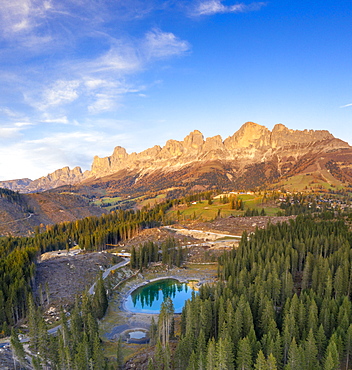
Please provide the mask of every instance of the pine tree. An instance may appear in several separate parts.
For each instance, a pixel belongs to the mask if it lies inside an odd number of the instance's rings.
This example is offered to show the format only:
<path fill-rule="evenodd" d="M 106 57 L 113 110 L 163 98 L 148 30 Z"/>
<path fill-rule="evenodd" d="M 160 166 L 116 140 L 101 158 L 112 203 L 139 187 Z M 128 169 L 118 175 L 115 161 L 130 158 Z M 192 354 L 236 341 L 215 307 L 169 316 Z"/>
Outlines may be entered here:
<path fill-rule="evenodd" d="M 326 348 L 326 338 L 323 326 L 320 324 L 318 331 L 317 330 L 316 340 L 318 352 L 318 358 L 321 363 L 324 356 Z"/>
<path fill-rule="evenodd" d="M 49 357 L 50 353 L 50 345 L 49 347 L 50 342 L 49 335 L 47 330 L 47 326 L 43 318 L 41 318 L 38 322 L 38 350 L 40 354 L 40 356 L 43 360 L 44 364 L 47 364 L 48 362 Z"/>
<path fill-rule="evenodd" d="M 332 336 L 326 351 L 326 358 L 324 364 L 324 370 L 339 370 L 340 366 L 339 365 L 339 357 L 336 342 L 335 336 Z"/>
<path fill-rule="evenodd" d="M 137 264 L 136 251 L 135 246 L 132 246 L 130 260 L 130 265 L 132 269 L 133 269 L 137 268 Z"/>
<path fill-rule="evenodd" d="M 206 362 L 206 345 L 204 331 L 201 327 L 197 342 L 196 352 L 198 361 L 198 369 L 196 370 L 205 370 Z"/>
<path fill-rule="evenodd" d="M 346 364 L 346 370 L 349 368 L 349 365 L 351 361 L 352 353 L 352 325 L 351 323 L 347 331 L 345 343 Z"/>
<path fill-rule="evenodd" d="M 11 332 L 11 336 L 10 340 L 14 363 L 15 369 L 16 367 L 16 362 L 17 362 L 21 365 L 19 366 L 24 366 L 26 361 L 25 356 L 25 352 L 22 344 L 19 339 L 17 331 L 13 328 Z"/>
<path fill-rule="evenodd" d="M 30 343 L 33 350 L 36 354 L 38 351 L 38 322 L 39 320 L 37 310 L 32 295 L 29 295 L 27 300 L 28 310 L 27 319 L 28 317 L 28 331 L 29 329 L 28 335 L 30 339 Z"/>
<path fill-rule="evenodd" d="M 198 367 L 197 356 L 195 352 L 196 351 L 192 351 L 192 353 L 190 357 L 189 363 L 187 367 L 187 370 L 198 370 Z"/>
<path fill-rule="evenodd" d="M 150 345 L 155 345 L 157 340 L 157 336 L 158 328 L 157 324 L 155 322 L 154 317 L 152 317 L 151 324 L 149 330 L 149 334 L 150 342 L 149 340 Z"/>
<path fill-rule="evenodd" d="M 164 360 L 164 352 L 163 347 L 161 343 L 160 339 L 158 339 L 156 346 L 154 359 L 155 369 L 160 370 L 164 369 L 163 368 Z"/>
<path fill-rule="evenodd" d="M 295 338 L 293 338 L 288 352 L 287 370 L 301 370 L 302 368 L 302 354 L 300 349 L 297 345 Z"/>
<path fill-rule="evenodd" d="M 270 353 L 267 360 L 267 369 L 270 370 L 277 370 L 277 364 L 275 356 L 271 353 Z"/>
<path fill-rule="evenodd" d="M 93 300 L 93 308 L 95 315 L 96 318 L 101 319 L 105 314 L 106 310 L 108 306 L 108 299 L 107 295 L 106 290 L 102 276 L 101 272 L 100 275 L 96 283 L 95 290 L 95 292 Z"/>
<path fill-rule="evenodd" d="M 173 303 L 170 297 L 167 297 L 161 305 L 161 307 L 158 322 L 158 329 L 159 337 L 162 342 L 164 348 L 169 340 L 170 334 L 171 322 L 174 312 L 174 308 Z"/>
<path fill-rule="evenodd" d="M 120 336 L 117 343 L 116 359 L 117 365 L 117 369 L 119 370 L 123 368 L 124 361 L 123 360 L 122 344 L 122 340 Z"/>
<path fill-rule="evenodd" d="M 213 337 L 208 343 L 207 353 L 206 360 L 206 370 L 212 370 L 216 369 L 216 363 L 217 365 L 216 356 L 216 347 L 215 340 Z"/>
<path fill-rule="evenodd" d="M 239 341 L 238 349 L 237 354 L 237 362 L 236 360 L 238 370 L 251 370 L 252 368 L 252 351 L 248 337 L 245 337 Z"/>
<path fill-rule="evenodd" d="M 93 340 L 91 337 L 90 342 L 94 341 L 93 342 L 92 344 L 93 348 L 92 353 L 92 358 L 94 366 L 94 369 L 98 370 L 100 369 L 104 369 L 105 365 L 105 361 L 102 350 L 100 342 L 100 339 L 97 333 L 94 338 Z"/>
<path fill-rule="evenodd" d="M 263 352 L 261 349 L 258 353 L 256 361 L 254 367 L 255 370 L 268 370 L 267 362 Z"/>
<path fill-rule="evenodd" d="M 315 340 L 314 336 L 313 331 L 314 330 L 310 329 L 308 336 L 304 344 L 305 362 L 305 368 L 308 370 L 315 370 L 318 366 L 319 365 L 318 360 L 318 351 Z"/>
<path fill-rule="evenodd" d="M 230 370 L 234 369 L 234 359 L 232 349 L 233 345 L 229 337 L 224 338 L 226 339 L 220 338 L 219 340 L 216 347 L 217 368 L 220 369 L 226 370 Z"/>

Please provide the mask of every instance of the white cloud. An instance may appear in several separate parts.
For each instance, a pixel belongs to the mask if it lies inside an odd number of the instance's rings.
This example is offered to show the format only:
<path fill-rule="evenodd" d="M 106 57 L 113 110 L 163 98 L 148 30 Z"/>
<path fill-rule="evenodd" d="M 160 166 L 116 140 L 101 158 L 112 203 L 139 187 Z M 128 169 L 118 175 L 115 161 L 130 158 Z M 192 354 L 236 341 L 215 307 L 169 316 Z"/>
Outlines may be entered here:
<path fill-rule="evenodd" d="M 100 72 L 121 72 L 126 73 L 133 72 L 140 69 L 141 67 L 140 61 L 138 57 L 136 48 L 129 44 L 121 41 L 116 40 L 111 47 L 108 52 L 99 57 L 91 62 L 86 64 L 86 67 L 95 73 Z"/>
<path fill-rule="evenodd" d="M 223 0 L 209 0 L 200 2 L 194 10 L 193 15 L 197 16 L 206 15 L 212 15 L 222 13 L 240 13 L 254 11 L 258 10 L 267 4 L 264 2 L 256 2 L 249 4 L 240 3 L 233 5 L 226 5 L 222 4 Z"/>
<path fill-rule="evenodd" d="M 59 110 L 59 108 L 67 109 L 67 105 L 77 100 L 81 110 L 85 108 L 88 113 L 96 114 L 117 109 L 121 104 L 121 98 L 125 95 L 131 93 L 139 93 L 146 87 L 136 85 L 127 81 L 134 73 L 142 71 L 149 65 L 157 60 L 169 58 L 183 54 L 189 50 L 190 46 L 188 42 L 180 39 L 170 32 L 164 32 L 159 29 L 153 29 L 145 34 L 140 40 L 113 40 L 108 51 L 89 61 L 76 61 L 69 63 L 64 63 L 53 71 L 53 75 L 60 74 L 61 78 L 53 82 L 46 88 L 42 88 L 43 83 L 48 85 L 47 81 L 40 81 L 36 84 L 31 84 L 26 88 L 25 99 L 32 106 L 43 112 L 51 111 L 51 115 L 61 116 L 69 114 L 64 110 Z M 51 118 L 47 117 L 43 122 Z"/>
<path fill-rule="evenodd" d="M 44 176 L 58 169 L 68 166 L 72 168 L 76 166 L 81 166 L 83 170 L 90 169 L 91 164 L 95 155 L 104 156 L 110 155 L 116 145 L 126 146 L 132 141 L 128 135 L 122 134 L 111 135 L 111 132 L 105 133 L 94 129 L 91 131 L 60 132 L 34 140 L 24 140 L 11 144 L 5 144 L 0 146 L 0 180 L 8 180 L 28 177 L 34 179 Z"/>
<path fill-rule="evenodd" d="M 23 122 L 15 122 L 14 125 L 16 127 L 20 127 L 18 128 L 24 127 L 33 126 L 33 123 L 31 122 L 25 121 L 21 121 Z"/>
<path fill-rule="evenodd" d="M 190 49 L 190 44 L 186 41 L 180 39 L 171 32 L 165 32 L 156 28 L 146 32 L 145 36 L 139 40 L 115 39 L 111 41 L 111 46 L 109 50 L 94 60 L 87 62 L 78 63 L 76 67 L 76 71 L 86 71 L 90 76 L 86 78 L 85 85 L 90 88 L 94 88 L 111 84 L 111 73 L 115 73 L 120 76 L 140 71 L 150 62 L 158 59 L 171 57 L 183 54 Z M 93 78 L 91 74 L 100 74 L 100 78 Z"/>
<path fill-rule="evenodd" d="M 58 80 L 51 89 L 45 92 L 45 96 L 48 106 L 55 105 L 59 105 L 59 104 L 72 102 L 78 98 L 78 94 L 77 90 L 80 84 L 80 82 L 76 80 L 74 81 L 70 81 Z"/>
<path fill-rule="evenodd" d="M 7 178 L 29 177 L 37 178 L 64 166 L 89 166 L 94 155 L 110 155 L 114 146 L 129 144 L 125 136 L 108 134 L 100 131 L 115 132 L 126 128 L 126 123 L 117 123 L 112 120 L 103 122 L 99 114 L 115 110 L 124 105 L 123 97 L 129 93 L 145 98 L 143 80 L 137 82 L 138 73 L 150 68 L 153 62 L 185 54 L 190 48 L 190 44 L 173 33 L 156 28 L 135 36 L 129 34 L 128 21 L 140 17 L 144 8 L 142 17 L 148 16 L 152 11 L 170 6 L 170 2 L 160 2 L 136 0 L 114 4 L 107 0 L 96 2 L 86 2 L 82 0 L 0 0 L 0 40 L 4 47 L 0 52 L 0 59 L 3 63 L 0 72 L 0 81 L 5 91 L 0 116 L 7 126 L 0 128 L 0 176 L 6 174 Z M 128 11 L 126 15 L 113 12 L 107 13 L 107 9 L 117 9 Z M 113 23 L 117 18 L 126 24 L 114 27 Z M 70 130 L 87 130 L 83 132 L 69 133 Z M 67 132 L 48 134 L 59 129 Z M 82 114 L 90 117 L 82 120 Z M 87 50 L 87 45 L 92 45 L 91 50 Z M 152 86 L 153 82 L 148 82 L 147 86 Z M 99 122 L 105 125 L 103 130 Z"/>
<path fill-rule="evenodd" d="M 339 107 L 341 108 L 345 108 L 346 107 L 352 106 L 352 103 L 348 104 L 345 105 Z"/>
<path fill-rule="evenodd" d="M 0 141 L 2 145 L 6 145 L 7 141 L 21 138 L 23 135 L 23 130 L 28 130 L 31 126 L 35 125 L 31 122 L 27 121 L 14 121 L 16 122 L 6 124 L 1 127 L 0 128 Z"/>
<path fill-rule="evenodd" d="M 67 124 L 69 123 L 68 118 L 65 116 L 61 117 L 53 118 L 46 118 L 41 120 L 41 122 L 48 123 L 52 123 Z"/>
<path fill-rule="evenodd" d="M 99 88 L 112 87 L 117 86 L 115 85 L 117 84 L 112 81 L 107 80 L 103 79 L 95 78 L 88 77 L 84 84 L 89 90 L 93 90 Z"/>
<path fill-rule="evenodd" d="M 40 97 L 36 96 L 26 97 L 30 104 L 40 110 L 44 111 L 52 107 L 70 103 L 77 99 L 79 95 L 78 89 L 81 83 L 80 81 L 76 80 L 70 80 L 72 81 L 64 80 L 58 80 L 49 87 L 42 92 Z"/>
<path fill-rule="evenodd" d="M 22 114 L 15 111 L 7 107 L 0 107 L 0 113 L 2 113 L 6 116 L 12 118 L 18 118 L 22 116 Z"/>
<path fill-rule="evenodd" d="M 97 94 L 96 96 L 96 100 L 92 104 L 88 106 L 88 111 L 93 114 L 97 114 L 106 111 L 110 111 L 117 108 L 117 98 L 107 94 Z"/>
<path fill-rule="evenodd" d="M 173 33 L 169 32 L 164 32 L 158 29 L 154 29 L 146 33 L 145 40 L 144 49 L 148 59 L 154 59 L 165 58 L 173 56 L 182 55 L 190 49 L 190 44 L 186 41 L 180 39 L 176 37 Z"/>
<path fill-rule="evenodd" d="M 41 21 L 45 16 L 47 11 L 51 10 L 50 1 L 23 0 L 0 0 L 1 11 L 0 13 L 1 29 L 2 33 L 8 36 L 11 35 L 30 31 L 39 25 Z"/>
<path fill-rule="evenodd" d="M 5 139 L 10 139 L 14 138 L 18 136 L 20 132 L 20 129 L 17 127 L 0 127 L 0 140 Z"/>

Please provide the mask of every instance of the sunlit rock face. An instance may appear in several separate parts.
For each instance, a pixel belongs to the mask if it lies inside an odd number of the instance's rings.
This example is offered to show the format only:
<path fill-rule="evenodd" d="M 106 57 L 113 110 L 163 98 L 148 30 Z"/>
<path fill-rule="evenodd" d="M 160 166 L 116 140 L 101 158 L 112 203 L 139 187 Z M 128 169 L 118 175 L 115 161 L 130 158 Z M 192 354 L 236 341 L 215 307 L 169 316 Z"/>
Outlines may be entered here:
<path fill-rule="evenodd" d="M 195 129 L 181 141 L 169 139 L 163 147 L 156 145 L 139 153 L 134 152 L 130 154 L 121 146 L 116 146 L 111 156 L 101 158 L 95 155 L 90 171 L 82 172 L 78 166 L 71 170 L 65 167 L 37 180 L 22 179 L 0 182 L 0 186 L 23 192 L 41 191 L 64 185 L 74 185 L 88 179 L 97 179 L 117 173 L 122 170 L 139 174 L 136 178 L 150 174 L 156 171 L 160 173 L 170 173 L 192 165 L 201 166 L 202 162 L 217 161 L 226 162 L 231 169 L 226 176 L 231 179 L 236 178 L 236 173 L 241 169 L 261 163 L 271 163 L 271 167 L 277 167 L 269 171 L 275 171 L 279 174 L 286 171 L 301 158 L 308 155 L 312 156 L 342 149 L 351 149 L 348 143 L 336 138 L 326 130 L 292 130 L 281 124 L 277 124 L 271 131 L 264 126 L 251 122 L 246 122 L 240 129 L 231 136 L 223 140 L 220 135 L 204 139 L 203 133 Z"/>

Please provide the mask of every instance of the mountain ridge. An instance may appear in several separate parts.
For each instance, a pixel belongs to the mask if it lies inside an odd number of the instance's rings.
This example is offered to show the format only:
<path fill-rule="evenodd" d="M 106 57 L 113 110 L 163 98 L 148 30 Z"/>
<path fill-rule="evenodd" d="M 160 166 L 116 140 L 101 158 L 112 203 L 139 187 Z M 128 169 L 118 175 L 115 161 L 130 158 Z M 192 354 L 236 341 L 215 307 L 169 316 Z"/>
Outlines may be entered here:
<path fill-rule="evenodd" d="M 194 130 L 181 141 L 171 139 L 167 141 L 163 147 L 156 145 L 141 152 L 128 154 L 125 148 L 117 145 L 110 156 L 104 157 L 94 156 L 90 171 L 82 172 L 81 167 L 59 169 L 48 175 L 33 181 L 26 179 L 13 180 L 0 182 L 0 187 L 6 187 L 12 190 L 22 192 L 32 192 L 43 191 L 67 185 L 74 186 L 81 184 L 98 184 L 100 179 L 113 176 L 122 177 L 122 172 L 127 176 L 133 176 L 132 182 L 136 183 L 147 176 L 151 176 L 154 171 L 160 175 L 168 173 L 177 172 L 188 167 L 193 167 L 200 163 L 205 163 L 220 161 L 223 165 L 232 167 L 232 171 L 227 171 L 226 177 L 231 181 L 243 172 L 248 167 L 266 163 L 274 168 L 275 176 L 269 176 L 268 179 L 274 179 L 286 174 L 305 156 L 315 156 L 319 154 L 352 149 L 348 143 L 336 138 L 328 130 L 292 130 L 281 124 L 276 124 L 271 131 L 264 126 L 251 122 L 246 122 L 241 128 L 232 135 L 223 140 L 220 135 L 205 138 L 199 130 Z"/>

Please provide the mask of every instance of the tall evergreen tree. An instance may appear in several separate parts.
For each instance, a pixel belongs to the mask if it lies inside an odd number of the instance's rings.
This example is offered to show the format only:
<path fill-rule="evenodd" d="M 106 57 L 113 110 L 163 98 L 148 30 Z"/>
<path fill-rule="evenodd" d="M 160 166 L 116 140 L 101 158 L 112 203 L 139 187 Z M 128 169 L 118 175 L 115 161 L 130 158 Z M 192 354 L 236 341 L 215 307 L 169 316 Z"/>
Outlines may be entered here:
<path fill-rule="evenodd" d="M 11 332 L 10 342 L 14 361 L 14 365 L 16 369 L 16 362 L 20 363 L 20 367 L 25 365 L 26 362 L 25 353 L 23 346 L 19 339 L 17 331 L 13 328 Z"/>
<path fill-rule="evenodd" d="M 251 370 L 252 368 L 252 351 L 248 337 L 245 337 L 239 341 L 238 349 L 237 354 L 237 369 L 240 370 Z"/>

